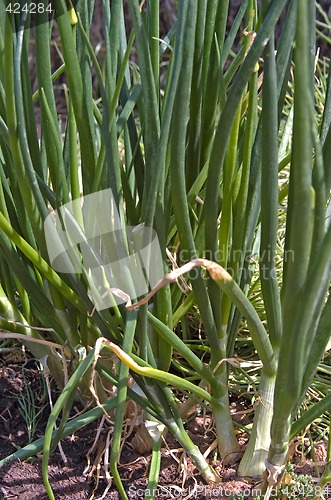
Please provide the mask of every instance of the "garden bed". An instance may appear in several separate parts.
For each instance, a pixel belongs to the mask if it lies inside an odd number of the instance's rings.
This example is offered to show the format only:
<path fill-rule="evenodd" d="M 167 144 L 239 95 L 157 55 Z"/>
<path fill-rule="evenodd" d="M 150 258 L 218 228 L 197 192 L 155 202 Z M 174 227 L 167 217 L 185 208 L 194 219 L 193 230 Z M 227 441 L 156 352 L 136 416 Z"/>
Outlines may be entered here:
<path fill-rule="evenodd" d="M 232 498 L 248 499 L 261 488 L 259 479 L 243 478 L 237 476 L 237 465 L 225 468 L 218 458 L 214 458 L 215 450 L 209 454 L 209 459 L 222 479 L 221 483 L 214 485 L 206 485 L 199 473 L 172 436 L 168 434 L 162 450 L 161 471 L 156 498 L 172 499 L 194 498 L 198 499 L 211 498 L 225 499 Z M 19 401 L 26 397 L 26 383 L 34 391 L 36 411 L 44 408 L 37 422 L 33 440 L 43 435 L 49 413 L 47 404 L 38 400 L 44 389 L 43 375 L 34 362 L 30 360 L 24 366 L 21 361 L 1 357 L 0 375 L 0 459 L 9 455 L 28 443 L 27 419 L 22 418 Z M 58 450 L 52 454 L 49 467 L 49 477 L 57 500 L 77 500 L 91 498 L 94 491 L 95 498 L 100 498 L 108 486 L 102 469 L 89 474 L 91 468 L 87 469 L 89 451 L 93 445 L 100 420 L 84 428 L 62 441 L 63 450 L 68 462 L 64 463 Z M 40 458 L 36 457 L 27 461 L 19 462 L 10 462 L 0 469 L 0 499 L 47 500 L 42 478 Z M 134 450 L 129 438 L 123 446 L 119 470 L 130 500 L 144 498 L 147 482 L 150 459 L 150 453 L 141 454 Z M 186 426 L 188 434 L 204 453 L 212 444 L 215 438 L 212 424 L 209 416 L 196 415 Z M 293 459 L 296 464 L 295 473 L 315 475 L 315 467 L 311 460 L 304 459 L 300 452 L 296 450 Z M 319 442 L 315 450 L 318 461 L 318 470 L 322 472 L 326 454 L 326 442 Z M 243 415 L 241 405 L 234 399 L 232 403 L 233 410 L 238 413 L 238 420 L 252 418 L 252 414 Z M 115 500 L 120 499 L 116 488 L 112 485 L 104 498 Z M 102 445 L 106 439 L 107 429 L 103 429 L 97 446 Z M 97 464 L 98 447 L 96 451 L 92 452 L 90 459 Z M 54 384 L 52 391 L 55 401 L 58 392 Z M 245 434 L 239 441 L 245 447 Z M 331 498 L 331 490 L 326 492 L 325 498 Z"/>

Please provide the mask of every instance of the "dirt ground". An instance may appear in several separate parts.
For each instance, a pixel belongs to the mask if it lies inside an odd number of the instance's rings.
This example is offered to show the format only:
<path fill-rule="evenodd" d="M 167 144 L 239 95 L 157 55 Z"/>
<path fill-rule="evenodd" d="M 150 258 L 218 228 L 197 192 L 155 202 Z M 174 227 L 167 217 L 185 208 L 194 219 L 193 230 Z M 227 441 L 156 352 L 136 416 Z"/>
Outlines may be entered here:
<path fill-rule="evenodd" d="M 161 472 L 156 498 L 169 499 L 175 498 L 181 500 L 192 498 L 200 500 L 210 498 L 227 499 L 240 494 L 249 499 L 253 490 L 259 489 L 259 482 L 250 480 L 237 477 L 237 466 L 224 468 L 220 461 L 213 459 L 213 453 L 209 455 L 210 462 L 222 478 L 222 482 L 214 486 L 207 486 L 204 482 L 194 466 L 184 454 L 172 436 L 168 435 L 166 444 L 162 450 Z M 32 364 L 27 365 L 22 372 L 22 363 L 0 357 L 0 459 L 7 456 L 29 442 L 27 425 L 20 412 L 19 400 L 28 385 L 35 394 L 39 411 L 44 405 L 33 439 L 41 438 L 50 411 L 45 403 L 37 400 L 41 390 L 40 371 Z M 98 421 L 62 441 L 63 449 L 68 462 L 64 463 L 58 450 L 52 455 L 49 467 L 49 478 L 57 500 L 76 500 L 102 497 L 108 485 L 107 481 L 102 470 L 98 469 L 90 473 L 87 456 L 96 436 Z M 0 500 L 48 500 L 41 475 L 41 459 L 35 458 L 22 462 L 10 462 L 0 469 Z M 119 472 L 130 500 L 144 498 L 147 482 L 150 459 L 148 454 L 136 453 L 129 439 L 125 442 L 122 452 Z M 213 430 L 209 429 L 210 419 L 198 416 L 185 426 L 189 435 L 203 452 L 213 443 L 215 437 Z M 173 21 L 172 0 L 163 0 L 160 5 L 163 10 L 163 31 L 167 32 Z M 297 473 L 315 475 L 315 468 L 311 461 L 301 461 L 300 452 L 294 457 L 297 464 Z M 316 451 L 320 471 L 326 458 L 326 444 L 322 442 Z M 120 498 L 114 485 L 112 484 L 103 498 L 115 500 Z M 229 20 L 230 26 L 241 1 L 237 0 L 233 0 Z M 92 36 L 97 42 L 101 32 L 99 23 L 95 21 L 92 30 Z M 331 9 L 329 0 L 323 0 L 319 2 L 326 9 Z M 327 56 L 329 47 L 322 43 L 322 53 Z M 91 462 L 97 459 L 98 451 L 91 454 Z M 324 497 L 331 498 L 331 487 Z M 107 431 L 100 435 L 100 442 L 104 439 Z"/>
<path fill-rule="evenodd" d="M 19 363 L 3 361 L 0 370 L 0 459 L 29 443 L 27 425 L 21 414 L 19 400 L 26 395 L 27 384 L 35 394 L 35 404 L 39 409 L 44 406 L 33 440 L 41 437 L 49 414 L 48 406 L 39 400 L 42 393 L 42 374 L 32 362 L 23 368 Z M 63 451 L 69 463 L 64 464 L 58 449 L 52 456 L 49 467 L 49 477 L 57 500 L 67 499 L 74 500 L 90 498 L 94 492 L 95 498 L 100 498 L 108 485 L 102 470 L 95 470 L 93 474 L 89 474 L 87 455 L 94 442 L 99 422 L 96 422 L 62 441 Z M 162 452 L 161 472 L 158 488 L 158 498 L 184 498 L 191 493 L 196 498 L 206 498 L 218 495 L 224 489 L 227 499 L 231 493 L 235 494 L 252 488 L 253 482 L 236 478 L 236 467 L 223 469 L 220 463 L 216 462 L 215 468 L 224 481 L 219 486 L 207 487 L 189 459 L 185 457 L 177 442 L 169 434 Z M 8 462 L 0 471 L 0 499 L 41 500 L 47 499 L 41 476 L 41 457 L 21 462 Z M 143 498 L 146 489 L 150 459 L 148 454 L 136 453 L 128 438 L 123 447 L 119 471 L 130 498 Z M 197 417 L 188 424 L 187 431 L 203 452 L 215 439 L 213 431 L 209 428 L 210 418 Z M 113 484 L 104 498 L 116 500 L 120 498 Z M 98 442 L 102 443 L 106 439 L 107 429 L 104 429 Z M 91 462 L 95 461 L 99 450 L 91 454 Z M 57 392 L 55 388 L 53 397 L 56 398 Z M 99 474 L 99 487 L 96 486 Z"/>
<path fill-rule="evenodd" d="M 237 466 L 223 467 L 220 461 L 213 458 L 213 451 L 209 456 L 210 462 L 222 478 L 222 482 L 213 486 L 207 486 L 193 465 L 180 448 L 172 436 L 168 434 L 162 453 L 161 470 L 156 499 L 170 499 L 174 498 L 182 500 L 190 498 L 201 499 L 229 499 L 233 495 L 243 494 L 245 499 L 252 498 L 251 492 L 259 489 L 259 482 L 237 476 Z M 44 392 L 43 376 L 32 360 L 24 366 L 19 362 L 0 358 L 0 458 L 6 457 L 17 449 L 26 445 L 29 441 L 27 425 L 21 414 L 20 405 L 23 395 L 27 401 L 26 387 L 30 387 L 35 397 L 34 403 L 37 411 L 43 408 L 32 440 L 42 437 L 49 413 L 48 405 L 42 399 Z M 96 436 L 99 420 L 62 441 L 63 450 L 68 462 L 65 464 L 58 450 L 52 455 L 49 467 L 49 478 L 57 500 L 75 500 L 95 498 L 103 498 L 115 500 L 120 498 L 114 485 L 104 477 L 102 466 L 92 471 L 88 466 L 88 455 Z M 23 462 L 8 462 L 0 470 L 0 500 L 14 499 L 27 500 L 47 500 L 41 474 L 41 458 L 35 457 Z M 131 443 L 132 435 L 125 443 L 122 451 L 119 472 L 130 499 L 144 499 L 148 476 L 150 459 L 149 455 L 135 451 Z M 197 416 L 186 425 L 187 432 L 203 452 L 212 444 L 215 438 L 209 417 Z M 314 476 L 315 469 L 309 461 L 302 461 L 299 452 L 296 457 L 298 473 L 309 473 Z M 97 464 L 98 448 L 106 439 L 107 429 L 104 429 L 99 437 L 97 450 L 91 454 L 90 462 Z M 326 456 L 326 443 L 321 443 L 317 450 L 320 471 Z M 55 401 L 58 392 L 54 386 L 53 395 Z M 331 493 L 324 498 L 331 498 Z M 102 497 L 108 487 L 107 493 Z"/>

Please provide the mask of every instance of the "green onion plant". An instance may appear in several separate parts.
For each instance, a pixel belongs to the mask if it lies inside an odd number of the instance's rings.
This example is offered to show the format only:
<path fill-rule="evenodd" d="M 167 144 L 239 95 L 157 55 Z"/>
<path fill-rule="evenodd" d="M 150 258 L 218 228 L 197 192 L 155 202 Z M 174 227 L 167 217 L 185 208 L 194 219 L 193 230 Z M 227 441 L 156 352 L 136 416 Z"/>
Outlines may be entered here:
<path fill-rule="evenodd" d="M 154 487 L 158 482 L 162 437 L 167 430 L 172 433 L 208 483 L 220 481 L 219 475 L 185 431 L 186 407 L 208 406 L 215 424 L 219 454 L 225 465 L 240 460 L 239 475 L 260 476 L 267 468 L 269 489 L 278 482 L 286 463 L 290 440 L 330 407 L 329 394 L 298 419 L 301 406 L 331 336 L 330 294 L 331 258 L 330 194 L 331 182 L 331 80 L 328 60 L 324 60 L 323 83 L 315 90 L 322 71 L 316 63 L 316 6 L 310 0 L 243 0 L 230 30 L 227 25 L 230 0 L 179 0 L 176 20 L 166 34 L 160 32 L 160 0 L 128 1 L 130 22 L 125 18 L 122 0 L 102 1 L 103 50 L 98 53 L 89 36 L 95 2 L 82 0 L 68 10 L 63 0 L 54 0 L 55 16 L 50 20 L 46 11 L 37 15 L 34 29 L 28 12 L 14 13 L 7 3 L 0 3 L 0 329 L 22 335 L 24 344 L 37 360 L 46 357 L 49 368 L 62 390 L 49 418 L 44 437 L 1 461 L 24 459 L 43 450 L 42 471 L 49 499 L 55 499 L 47 472 L 49 457 L 60 439 L 112 410 L 116 412 L 108 467 L 122 498 L 128 498 L 118 470 L 126 405 L 130 399 L 140 408 L 149 434 L 152 457 L 148 484 Z M 112 307 L 96 308 L 88 269 L 84 268 L 84 251 L 101 270 L 105 256 L 112 261 L 128 258 L 130 245 L 129 225 L 149 245 L 142 227 L 155 229 L 160 247 L 162 279 L 145 299 L 136 301 L 135 284 L 125 265 L 121 266 L 133 296 L 106 284 Z M 243 457 L 230 409 L 229 380 L 232 372 L 249 377 L 237 349 L 242 328 L 248 328 L 247 341 L 262 367 L 256 380 L 257 394 L 252 430 Z M 59 271 L 50 257 L 44 222 L 72 202 L 71 224 L 81 241 L 71 253 L 61 252 L 66 272 Z M 81 198 L 111 189 L 119 223 L 116 233 L 107 235 L 103 251 L 86 234 L 98 218 L 97 208 L 83 218 L 80 203 Z M 75 398 L 93 406 L 86 413 L 68 421 Z M 50 226 L 52 245 L 57 250 L 64 244 L 54 226 Z M 34 51 L 37 88 L 33 87 L 29 55 Z M 198 316 L 201 320 L 203 338 L 197 339 L 192 325 Z M 259 308 L 252 298 L 257 287 L 261 295 Z M 51 57 L 51 44 L 56 46 L 58 63 Z M 61 99 L 54 91 L 61 81 L 63 90 Z M 117 388 L 113 396 L 109 396 L 108 386 Z M 129 299 L 118 303 L 118 294 Z M 176 396 L 180 390 L 187 403 Z"/>

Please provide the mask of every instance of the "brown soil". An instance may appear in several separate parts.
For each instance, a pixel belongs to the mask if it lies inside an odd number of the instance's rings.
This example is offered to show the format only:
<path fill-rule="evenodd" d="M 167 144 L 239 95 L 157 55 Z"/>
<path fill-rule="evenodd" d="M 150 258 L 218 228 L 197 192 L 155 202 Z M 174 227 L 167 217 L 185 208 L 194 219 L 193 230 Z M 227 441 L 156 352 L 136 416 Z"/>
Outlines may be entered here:
<path fill-rule="evenodd" d="M 49 477 L 57 500 L 67 499 L 74 500 L 90 498 L 94 494 L 96 499 L 101 496 L 107 486 L 107 482 L 103 476 L 103 470 L 99 471 L 100 476 L 99 485 L 96 489 L 98 472 L 89 477 L 84 471 L 87 466 L 87 455 L 93 444 L 99 422 L 96 422 L 62 441 L 63 450 L 69 462 L 65 465 L 58 450 L 52 455 L 49 467 Z M 44 403 L 38 402 L 41 392 L 41 372 L 30 362 L 23 370 L 20 364 L 6 361 L 0 370 L 0 458 L 7 456 L 28 443 L 28 436 L 26 424 L 19 410 L 19 399 L 25 392 L 28 383 L 36 396 L 36 403 L 42 407 Z M 160 479 L 158 487 L 159 498 L 183 498 L 196 488 L 198 491 L 194 498 L 207 498 L 216 492 L 216 487 L 207 487 L 188 458 L 186 458 L 173 438 L 168 434 L 167 445 L 163 448 Z M 47 500 L 41 474 L 41 458 L 34 458 L 23 462 L 8 462 L 0 471 L 0 499 Z M 146 487 L 150 460 L 149 454 L 136 453 L 128 439 L 124 444 L 119 471 L 130 498 L 143 498 Z M 187 425 L 188 432 L 201 449 L 205 450 L 214 440 L 214 432 L 205 427 L 210 424 L 210 420 L 197 417 Z M 223 478 L 222 488 L 234 494 L 252 486 L 248 481 L 236 478 L 236 468 L 222 469 L 221 464 L 216 462 L 216 468 Z M 41 437 L 46 424 L 49 411 L 46 406 L 39 421 L 34 439 Z M 114 500 L 119 498 L 116 488 L 112 485 L 105 498 Z M 91 458 L 93 463 L 97 453 L 93 453 Z M 101 434 L 100 442 L 107 436 Z M 54 390 L 54 399 L 56 399 L 57 390 Z M 222 491 L 219 485 L 217 492 Z M 183 494 L 179 493 L 183 488 Z"/>
<path fill-rule="evenodd" d="M 194 466 L 180 448 L 172 436 L 168 435 L 162 451 L 161 471 L 156 498 L 163 499 L 175 498 L 180 499 L 190 498 L 201 499 L 209 498 L 228 499 L 233 495 L 244 494 L 245 499 L 251 498 L 250 491 L 259 487 L 258 483 L 249 479 L 239 478 L 236 471 L 237 467 L 223 467 L 218 459 L 213 460 L 213 451 L 209 456 L 211 462 L 223 480 L 220 484 L 213 486 L 206 485 Z M 33 440 L 42 437 L 50 410 L 42 399 L 43 389 L 42 374 L 32 360 L 23 366 L 21 361 L 4 360 L 0 358 L 0 459 L 7 456 L 28 443 L 27 427 L 19 409 L 19 400 L 25 393 L 28 385 L 34 392 L 36 405 L 40 408 L 44 407 Z M 99 422 L 95 422 L 61 442 L 68 462 L 64 463 L 58 450 L 52 454 L 49 466 L 49 478 L 57 500 L 76 500 L 102 497 L 107 487 L 107 483 L 102 467 L 90 474 L 86 471 L 88 453 L 93 444 Z M 40 456 L 21 462 L 9 462 L 0 469 L 0 499 L 47 500 L 41 473 L 41 463 Z M 125 441 L 122 452 L 119 472 L 130 499 L 139 499 L 144 498 L 147 482 L 150 459 L 149 454 L 136 453 L 129 439 Z M 204 451 L 214 442 L 215 436 L 208 417 L 197 416 L 186 425 L 188 433 L 201 450 Z M 103 498 L 115 500 L 120 498 L 113 483 Z M 325 461 L 325 443 L 321 442 L 316 451 L 320 462 Z M 309 462 L 305 462 L 299 473 L 310 473 L 314 476 L 314 470 Z M 108 430 L 106 428 L 100 435 L 99 443 L 105 441 Z M 95 461 L 99 450 L 91 454 L 91 462 Z M 52 395 L 56 400 L 57 392 L 55 387 Z"/>
<path fill-rule="evenodd" d="M 223 480 L 219 485 L 207 486 L 190 460 L 185 455 L 171 435 L 167 435 L 167 442 L 162 451 L 161 471 L 156 498 L 163 499 L 177 498 L 181 500 L 187 498 L 202 499 L 209 498 L 228 499 L 241 493 L 248 499 L 252 489 L 259 488 L 258 482 L 237 477 L 237 466 L 223 467 L 218 459 L 213 460 L 212 452 L 209 456 L 214 467 Z M 7 456 L 28 443 L 28 433 L 26 424 L 19 410 L 18 399 L 29 385 L 35 394 L 38 408 L 44 407 L 33 440 L 43 435 L 49 412 L 46 404 L 38 398 L 42 395 L 41 373 L 31 362 L 22 370 L 21 360 L 0 359 L 0 459 Z M 102 497 L 108 484 L 102 469 L 92 474 L 85 472 L 88 464 L 87 455 L 94 442 L 99 422 L 96 422 L 62 441 L 63 449 L 68 462 L 64 463 L 58 450 L 52 454 L 49 466 L 49 478 L 57 500 L 76 500 Z M 0 471 L 0 500 L 14 499 L 27 500 L 47 500 L 41 473 L 41 459 L 36 457 L 23 462 L 8 462 Z M 137 453 L 128 438 L 123 447 L 119 472 L 130 499 L 144 499 L 150 461 L 149 454 Z M 201 450 L 205 451 L 216 438 L 212 429 L 208 430 L 210 418 L 197 417 L 185 426 L 188 433 Z M 173 20 L 173 0 L 162 0 L 161 7 L 163 11 L 162 32 L 166 33 Z M 92 40 L 96 45 L 102 34 L 97 2 L 96 14 L 91 31 Z M 311 463 L 306 461 L 300 466 L 300 453 L 294 455 L 298 463 L 297 473 L 315 475 L 315 470 Z M 320 464 L 324 464 L 326 457 L 326 445 L 322 441 L 316 451 Z M 229 21 L 230 25 L 242 1 L 232 0 Z M 113 484 L 103 498 L 115 500 L 120 498 Z M 320 4 L 327 8 L 329 0 L 322 0 Z M 105 439 L 108 432 L 104 431 L 99 440 Z M 31 58 L 31 75 L 35 74 Z M 95 461 L 97 453 L 93 453 L 91 459 Z M 330 494 L 326 493 L 325 498 L 331 498 L 331 487 Z M 54 400 L 57 393 L 54 387 Z M 57 91 L 62 92 L 60 84 Z M 32 77 L 35 88 L 36 83 Z"/>

